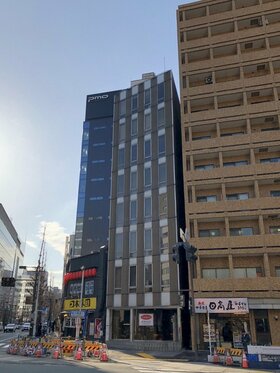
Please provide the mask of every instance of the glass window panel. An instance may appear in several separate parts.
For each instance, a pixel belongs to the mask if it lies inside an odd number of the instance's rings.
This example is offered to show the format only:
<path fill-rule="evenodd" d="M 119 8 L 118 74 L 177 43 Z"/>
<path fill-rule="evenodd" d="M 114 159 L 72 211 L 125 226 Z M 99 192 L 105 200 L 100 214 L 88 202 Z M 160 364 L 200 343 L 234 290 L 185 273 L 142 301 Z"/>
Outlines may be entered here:
<path fill-rule="evenodd" d="M 280 234 L 280 226 L 271 226 L 273 227 L 269 227 L 269 232 L 272 234 Z"/>
<path fill-rule="evenodd" d="M 275 275 L 276 277 L 280 277 L 280 267 L 275 267 Z"/>
<path fill-rule="evenodd" d="M 149 138 L 150 139 L 145 139 L 144 144 L 144 155 L 145 159 L 149 159 L 151 156 L 151 139 Z"/>
<path fill-rule="evenodd" d="M 133 163 L 137 162 L 137 143 L 133 143 L 135 144 L 131 144 L 131 163 Z"/>
<path fill-rule="evenodd" d="M 119 195 L 123 195 L 124 191 L 124 174 L 119 174 L 117 178 L 117 194 Z"/>
<path fill-rule="evenodd" d="M 146 228 L 144 231 L 144 255 L 147 256 L 152 254 L 152 232 L 151 228 Z"/>
<path fill-rule="evenodd" d="M 151 113 L 145 113 L 144 118 L 144 127 L 145 131 L 147 131 L 151 130 Z"/>
<path fill-rule="evenodd" d="M 116 289 L 121 290 L 121 271 L 122 267 L 115 267 L 115 291 Z"/>
<path fill-rule="evenodd" d="M 150 186 L 151 184 L 151 167 L 145 167 L 144 170 L 144 183 L 145 187 Z"/>
<path fill-rule="evenodd" d="M 165 134 L 161 134 L 163 135 L 158 136 L 158 154 L 160 155 L 164 155 L 166 150 L 165 147 Z"/>
<path fill-rule="evenodd" d="M 208 279 L 214 279 L 216 277 L 215 270 L 216 269 L 202 269 L 202 277 Z"/>
<path fill-rule="evenodd" d="M 116 233 L 115 238 L 115 259 L 119 259 L 122 258 L 123 252 L 123 233 Z"/>
<path fill-rule="evenodd" d="M 150 89 L 146 89 L 144 92 L 144 104 L 145 108 L 149 107 L 151 102 L 151 93 Z"/>
<path fill-rule="evenodd" d="M 158 168 L 159 172 L 158 178 L 159 180 L 159 184 L 165 184 L 167 180 L 167 176 L 166 163 L 161 163 Z"/>
<path fill-rule="evenodd" d="M 125 160 L 125 149 L 123 148 L 119 148 L 118 153 L 118 167 L 119 169 L 124 168 Z"/>
<path fill-rule="evenodd" d="M 137 171 L 135 170 L 131 170 L 130 186 L 130 190 L 134 190 L 133 191 L 137 189 Z"/>
<path fill-rule="evenodd" d="M 137 129 L 138 125 L 138 123 L 137 116 L 136 118 L 132 118 L 131 121 L 131 136 L 133 136 L 137 135 L 138 127 Z"/>
<path fill-rule="evenodd" d="M 120 123 L 119 126 L 119 142 L 123 142 L 125 139 L 125 123 Z"/>
<path fill-rule="evenodd" d="M 217 279 L 220 279 L 229 278 L 230 273 L 229 270 L 230 269 L 224 268 L 220 268 L 216 269 L 216 275 Z"/>
<path fill-rule="evenodd" d="M 280 197 L 280 190 L 274 190 L 276 191 L 271 191 L 270 194 L 271 197 Z"/>
<path fill-rule="evenodd" d="M 163 291 L 170 291 L 170 273 L 169 262 L 162 262 L 161 265 L 161 286 Z"/>
<path fill-rule="evenodd" d="M 163 227 L 159 227 L 159 236 L 160 252 L 163 254 L 168 254 L 169 248 L 169 241 L 168 230 L 168 226 L 161 226 Z"/>
<path fill-rule="evenodd" d="M 151 290 L 152 288 L 152 265 L 150 264 L 145 264 L 144 267 L 144 278 L 145 290 Z"/>
<path fill-rule="evenodd" d="M 138 98 L 137 94 L 133 95 L 132 94 L 131 101 L 131 109 L 132 113 L 137 112 L 138 102 Z"/>
<path fill-rule="evenodd" d="M 167 195 L 165 192 L 164 194 L 160 194 L 159 197 L 159 214 L 161 218 L 166 217 L 167 217 Z"/>
<path fill-rule="evenodd" d="M 121 203 L 117 203 L 116 212 L 116 225 L 119 226 L 123 226 L 124 222 L 124 204 L 122 201 Z"/>
<path fill-rule="evenodd" d="M 124 100 L 120 101 L 120 105 L 119 109 L 120 113 L 120 118 L 125 117 L 126 111 L 126 102 L 127 101 Z"/>
<path fill-rule="evenodd" d="M 136 221 L 137 219 L 137 200 L 131 200 L 130 203 L 130 221 Z"/>
<path fill-rule="evenodd" d="M 237 278 L 246 278 L 246 268 L 234 268 L 233 271 L 234 277 Z"/>
<path fill-rule="evenodd" d="M 137 245 L 137 236 L 136 231 L 130 231 L 129 236 L 129 253 L 130 257 L 136 257 Z"/>
<path fill-rule="evenodd" d="M 158 103 L 160 103 L 164 101 L 164 82 L 160 83 L 158 85 Z"/>
<path fill-rule="evenodd" d="M 132 287 L 136 287 L 136 266 L 130 266 L 130 271 L 129 282 L 129 286 Z"/>
<path fill-rule="evenodd" d="M 144 214 L 145 218 L 150 217 L 151 217 L 152 213 L 152 201 L 151 196 L 146 196 L 144 199 Z"/>
<path fill-rule="evenodd" d="M 162 108 L 158 109 L 158 114 L 157 123 L 158 127 L 164 126 L 165 122 L 165 118 L 164 117 L 165 111 L 163 106 Z"/>

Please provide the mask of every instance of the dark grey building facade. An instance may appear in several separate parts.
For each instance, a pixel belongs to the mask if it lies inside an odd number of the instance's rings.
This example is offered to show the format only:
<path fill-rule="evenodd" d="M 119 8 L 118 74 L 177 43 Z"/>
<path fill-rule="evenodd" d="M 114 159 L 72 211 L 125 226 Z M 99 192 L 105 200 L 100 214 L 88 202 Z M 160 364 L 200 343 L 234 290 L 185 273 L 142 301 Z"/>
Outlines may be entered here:
<path fill-rule="evenodd" d="M 172 247 L 178 240 L 179 228 L 185 228 L 181 150 L 180 106 L 171 70 L 157 76 L 151 75 L 144 75 L 142 80 L 132 82 L 132 87 L 115 94 L 112 165 L 112 178 L 108 264 L 106 339 L 110 346 L 129 347 L 142 349 L 177 350 L 184 344 L 182 332 L 182 323 L 185 319 L 180 304 L 177 267 L 172 258 Z M 184 331 L 188 327 L 183 325 Z"/>

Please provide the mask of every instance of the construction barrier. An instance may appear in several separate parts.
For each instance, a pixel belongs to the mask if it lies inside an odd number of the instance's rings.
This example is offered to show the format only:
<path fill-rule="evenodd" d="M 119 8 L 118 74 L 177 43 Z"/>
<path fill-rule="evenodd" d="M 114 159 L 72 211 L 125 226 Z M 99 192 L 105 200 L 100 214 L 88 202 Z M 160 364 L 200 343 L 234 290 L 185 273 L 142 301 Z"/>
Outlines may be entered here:
<path fill-rule="evenodd" d="M 221 363 L 224 364 L 228 366 L 233 365 L 237 365 L 242 366 L 242 359 L 244 350 L 242 349 L 235 348 L 215 347 L 214 350 L 211 361 L 215 364 Z"/>
<path fill-rule="evenodd" d="M 91 341 L 69 340 L 65 340 L 57 338 L 45 338 L 41 339 L 27 338 L 12 339 L 7 349 L 7 353 L 16 355 L 17 354 L 24 356 L 31 356 L 38 357 L 51 356 L 56 359 L 64 356 L 73 357 L 77 360 L 81 360 L 81 358 L 86 357 L 96 357 L 100 358 L 102 349 L 103 353 L 102 361 L 106 361 L 106 355 L 108 358 L 108 350 L 107 345 L 96 341 Z"/>

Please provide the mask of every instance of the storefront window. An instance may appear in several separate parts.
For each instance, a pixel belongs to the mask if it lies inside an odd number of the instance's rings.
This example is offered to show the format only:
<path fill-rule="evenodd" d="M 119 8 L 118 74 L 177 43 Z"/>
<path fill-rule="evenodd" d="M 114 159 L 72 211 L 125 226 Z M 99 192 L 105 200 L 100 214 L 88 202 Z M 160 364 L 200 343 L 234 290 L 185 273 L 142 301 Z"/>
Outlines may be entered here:
<path fill-rule="evenodd" d="M 177 331 L 177 315 L 176 310 L 150 309 L 143 310 L 135 310 L 134 334 L 133 337 L 136 340 L 163 340 L 176 341 L 177 336 L 173 335 L 173 331 Z M 173 326 L 174 322 L 176 324 Z"/>
<path fill-rule="evenodd" d="M 113 310 L 112 319 L 112 339 L 129 339 L 130 337 L 130 311 L 128 310 Z"/>
<path fill-rule="evenodd" d="M 270 331 L 269 327 L 268 314 L 267 310 L 254 310 L 255 325 L 256 329 L 256 333 L 257 345 L 269 345 L 271 344 Z"/>

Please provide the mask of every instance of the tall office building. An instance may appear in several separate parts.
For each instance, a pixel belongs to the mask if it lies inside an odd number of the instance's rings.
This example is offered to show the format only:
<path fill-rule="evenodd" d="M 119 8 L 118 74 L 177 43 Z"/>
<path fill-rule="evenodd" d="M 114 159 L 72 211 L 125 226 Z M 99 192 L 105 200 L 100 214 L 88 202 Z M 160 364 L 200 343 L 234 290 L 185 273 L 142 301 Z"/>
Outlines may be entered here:
<path fill-rule="evenodd" d="M 111 198 L 107 300 L 107 318 L 106 339 L 110 346 L 168 350 L 180 349 L 182 345 L 181 309 L 179 305 L 180 294 L 178 287 L 177 267 L 172 258 L 172 246 L 177 242 L 179 228 L 184 225 L 184 212 L 181 158 L 181 138 L 179 102 L 171 70 L 157 76 L 153 74 L 143 74 L 142 79 L 132 82 L 132 87 L 115 94 L 113 137 Z"/>
<path fill-rule="evenodd" d="M 99 251 L 100 247 L 108 244 L 109 220 L 110 198 L 111 172 L 112 144 L 113 110 L 114 98 L 116 92 L 106 92 L 87 96 L 86 112 L 85 121 L 83 125 L 83 133 L 81 153 L 81 161 L 77 212 L 75 233 L 74 250 L 72 257 L 90 254 L 92 252 Z"/>
<path fill-rule="evenodd" d="M 280 2 L 269 0 L 204 0 L 178 7 L 178 31 L 183 149 L 183 161 L 186 221 L 192 242 L 199 250 L 199 258 L 196 264 L 196 276 L 194 280 L 196 320 L 198 324 L 198 343 L 202 348 L 207 340 L 203 332 L 203 327 L 207 322 L 206 313 L 208 309 L 215 329 L 215 339 L 218 344 L 240 346 L 242 329 L 248 330 L 253 344 L 280 344 L 280 170 L 279 98 L 280 94 Z"/>

